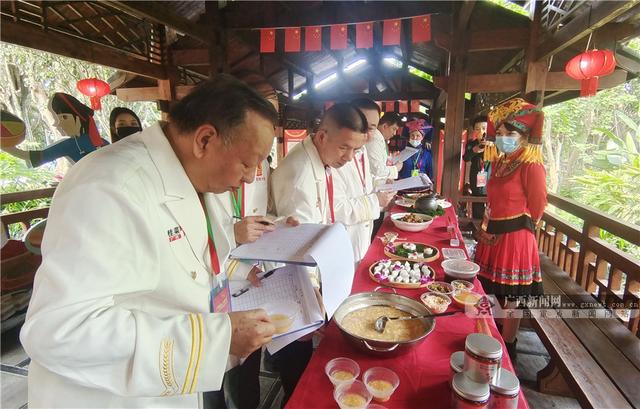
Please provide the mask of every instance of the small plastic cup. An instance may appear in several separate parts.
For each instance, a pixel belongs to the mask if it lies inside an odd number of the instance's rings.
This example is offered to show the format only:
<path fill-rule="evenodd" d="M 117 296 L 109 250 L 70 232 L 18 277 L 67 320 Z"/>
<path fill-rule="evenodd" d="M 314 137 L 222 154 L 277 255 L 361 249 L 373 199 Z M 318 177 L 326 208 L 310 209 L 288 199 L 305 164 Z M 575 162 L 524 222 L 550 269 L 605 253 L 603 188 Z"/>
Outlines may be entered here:
<path fill-rule="evenodd" d="M 298 314 L 298 306 L 292 302 L 281 302 L 279 303 L 271 303 L 267 304 L 263 307 L 267 313 L 271 322 L 275 327 L 275 335 L 282 334 L 290 330 Z"/>
<path fill-rule="evenodd" d="M 334 386 L 335 387 L 355 381 L 360 374 L 360 367 L 356 362 L 348 358 L 335 358 L 328 362 L 325 367 L 325 372 Z"/>
<path fill-rule="evenodd" d="M 396 373 L 389 369 L 381 367 L 373 367 L 366 371 L 363 376 L 363 381 L 369 391 L 377 402 L 384 402 L 388 401 L 399 385 L 400 381 Z"/>
<path fill-rule="evenodd" d="M 373 403 L 371 404 L 369 404 L 366 409 L 388 409 L 384 406 L 379 404 Z"/>
<path fill-rule="evenodd" d="M 373 397 L 363 382 L 356 380 L 350 383 L 346 383 L 336 386 L 333 396 L 338 405 L 342 409 L 366 409 L 371 401 Z"/>

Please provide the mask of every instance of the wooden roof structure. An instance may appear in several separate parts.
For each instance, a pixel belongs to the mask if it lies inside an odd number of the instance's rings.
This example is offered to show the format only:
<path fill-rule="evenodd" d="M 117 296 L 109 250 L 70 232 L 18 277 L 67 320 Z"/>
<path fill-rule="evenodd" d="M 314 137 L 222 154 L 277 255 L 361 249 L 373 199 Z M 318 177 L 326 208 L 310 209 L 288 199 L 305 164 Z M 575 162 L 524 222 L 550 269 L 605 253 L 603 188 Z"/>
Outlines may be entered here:
<path fill-rule="evenodd" d="M 117 96 L 126 101 L 157 100 L 163 113 L 167 111 L 170 102 L 184 96 L 195 84 L 216 73 L 226 72 L 244 80 L 276 104 L 282 115 L 284 128 L 306 127 L 322 108 L 325 101 L 340 101 L 363 95 L 379 101 L 419 100 L 437 127 L 441 116 L 446 116 L 446 128 L 445 161 L 455 160 L 456 142 L 467 118 L 488 110 L 490 106 L 515 95 L 520 95 L 538 103 L 554 103 L 578 96 L 579 82 L 564 74 L 564 66 L 571 57 L 584 50 L 588 41 L 597 47 L 615 50 L 618 63 L 616 72 L 600 80 L 601 89 L 617 85 L 640 74 L 640 58 L 624 47 L 625 42 L 640 35 L 640 0 L 614 1 L 529 0 L 516 2 L 529 11 L 529 16 L 519 14 L 487 1 L 331 1 L 80 1 L 0 1 L 1 27 L 0 40 L 116 68 L 121 71 L 109 81 Z M 283 30 L 277 30 L 276 53 L 260 54 L 260 28 L 306 27 L 323 26 L 323 48 L 318 52 L 285 53 L 283 49 Z M 344 50 L 329 50 L 329 24 L 374 22 L 374 48 L 355 49 L 355 28 L 349 25 L 349 46 Z M 410 17 L 431 14 L 432 41 L 413 44 L 410 37 Z M 381 46 L 382 20 L 403 18 L 401 46 Z M 454 165 L 446 191 L 453 192 L 457 176 Z"/>

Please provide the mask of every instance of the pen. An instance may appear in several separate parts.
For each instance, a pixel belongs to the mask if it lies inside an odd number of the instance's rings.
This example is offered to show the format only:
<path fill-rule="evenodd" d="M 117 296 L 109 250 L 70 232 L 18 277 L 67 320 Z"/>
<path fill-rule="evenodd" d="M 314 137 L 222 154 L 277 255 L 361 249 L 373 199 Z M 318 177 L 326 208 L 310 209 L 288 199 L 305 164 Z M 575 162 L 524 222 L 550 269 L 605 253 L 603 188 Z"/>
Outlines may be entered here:
<path fill-rule="evenodd" d="M 268 221 L 265 220 L 257 222 L 259 223 L 266 226 L 273 225 L 275 225 L 275 222 L 271 221 Z M 238 216 L 234 215 L 233 218 L 237 220 L 242 220 L 242 218 Z"/>
<path fill-rule="evenodd" d="M 247 292 L 252 286 L 251 284 L 239 290 L 232 294 L 232 297 L 238 297 L 243 294 Z M 273 269 L 275 270 L 271 270 L 260 277 L 259 278 L 260 282 L 266 278 L 270 277 L 277 270 Z"/>

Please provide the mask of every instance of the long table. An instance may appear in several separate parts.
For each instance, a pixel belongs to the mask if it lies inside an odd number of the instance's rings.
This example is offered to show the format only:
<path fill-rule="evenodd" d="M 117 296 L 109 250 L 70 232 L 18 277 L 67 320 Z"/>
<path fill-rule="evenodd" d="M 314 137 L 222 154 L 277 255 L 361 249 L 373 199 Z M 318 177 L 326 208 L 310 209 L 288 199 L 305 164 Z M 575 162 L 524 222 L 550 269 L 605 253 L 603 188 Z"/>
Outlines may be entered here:
<path fill-rule="evenodd" d="M 343 337 L 334 321 L 329 322 L 324 336 L 285 408 L 336 408 L 337 405 L 333 398 L 333 386 L 325 374 L 324 369 L 327 362 L 336 357 L 348 357 L 358 362 L 362 375 L 368 368 L 376 366 L 386 367 L 396 372 L 400 379 L 400 384 L 391 399 L 383 404 L 386 408 L 451 408 L 450 372 L 449 361 L 452 352 L 464 350 L 466 335 L 479 331 L 479 319 L 471 318 L 464 314 L 450 316 L 437 318 L 434 331 L 419 345 L 406 354 L 395 357 L 385 358 L 366 354 L 356 349 Z M 455 225 L 455 233 L 460 241 L 460 248 L 465 249 L 453 207 L 446 209 L 445 215 L 435 219 L 428 229 L 422 232 L 414 233 L 397 230 L 387 216 L 377 236 L 382 236 L 385 232 L 394 231 L 407 240 L 426 243 L 435 246 L 439 249 L 450 247 L 449 242 L 451 233 L 447 232 L 447 223 Z M 385 258 L 382 241 L 376 238 L 372 243 L 366 255 L 357 267 L 352 288 L 352 294 L 372 291 L 379 285 L 370 279 L 368 269 L 371 264 L 381 259 Z M 503 346 L 503 355 L 502 366 L 510 371 L 515 372 L 499 332 L 493 319 L 483 319 L 485 332 L 490 331 L 491 335 L 500 341 Z M 397 293 L 419 300 L 425 289 L 396 289 Z M 443 280 L 444 272 L 441 266 L 442 257 L 429 264 L 435 271 L 437 280 Z M 529 409 L 521 390 L 518 407 L 524 409 Z M 475 291 L 484 293 L 480 281 L 474 280 Z M 396 207 L 392 212 L 404 211 Z"/>

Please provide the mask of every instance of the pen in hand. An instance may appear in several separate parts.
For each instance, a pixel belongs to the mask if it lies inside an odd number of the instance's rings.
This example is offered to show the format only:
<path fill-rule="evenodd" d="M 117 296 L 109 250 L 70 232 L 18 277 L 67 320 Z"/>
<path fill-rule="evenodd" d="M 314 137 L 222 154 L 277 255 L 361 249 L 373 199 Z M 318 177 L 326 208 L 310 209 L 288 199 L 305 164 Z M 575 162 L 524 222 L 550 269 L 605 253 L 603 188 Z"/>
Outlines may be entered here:
<path fill-rule="evenodd" d="M 251 285 L 246 286 L 232 294 L 232 297 L 237 297 L 245 293 L 251 289 L 252 285 L 250 284 Z M 271 276 L 277 270 L 271 270 L 260 277 L 259 278 L 260 282 L 261 281 Z"/>

